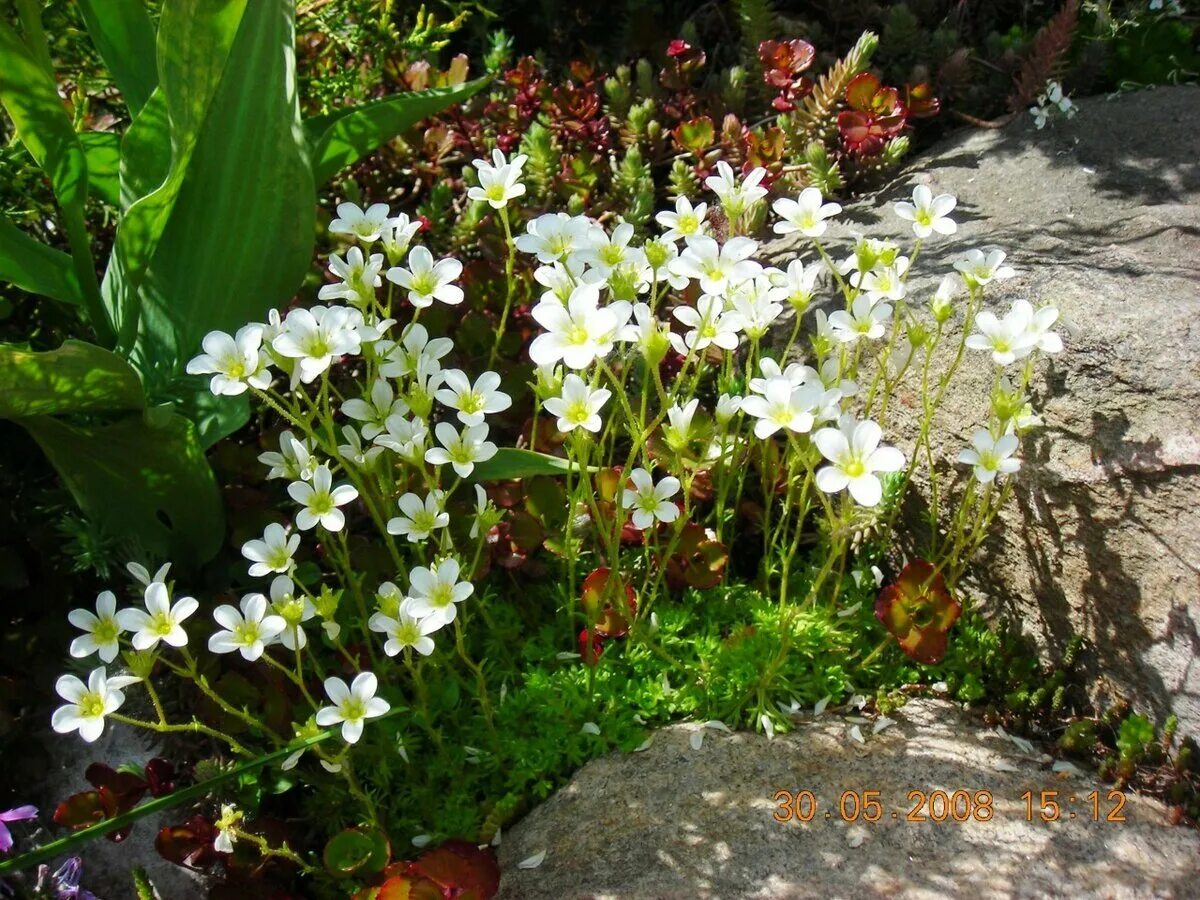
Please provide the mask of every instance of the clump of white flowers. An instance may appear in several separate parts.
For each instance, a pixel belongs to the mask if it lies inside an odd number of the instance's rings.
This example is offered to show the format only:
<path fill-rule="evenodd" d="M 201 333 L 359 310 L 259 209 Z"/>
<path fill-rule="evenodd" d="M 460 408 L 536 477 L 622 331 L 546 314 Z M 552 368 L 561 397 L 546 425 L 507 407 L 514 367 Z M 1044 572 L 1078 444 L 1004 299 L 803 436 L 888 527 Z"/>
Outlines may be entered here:
<path fill-rule="evenodd" d="M 1064 92 L 1058 81 L 1050 80 L 1043 91 L 1036 97 L 1036 105 L 1032 106 L 1029 111 L 1033 115 L 1036 128 L 1042 130 L 1054 116 L 1059 115 L 1066 119 L 1072 118 L 1077 114 L 1078 109 Z"/>

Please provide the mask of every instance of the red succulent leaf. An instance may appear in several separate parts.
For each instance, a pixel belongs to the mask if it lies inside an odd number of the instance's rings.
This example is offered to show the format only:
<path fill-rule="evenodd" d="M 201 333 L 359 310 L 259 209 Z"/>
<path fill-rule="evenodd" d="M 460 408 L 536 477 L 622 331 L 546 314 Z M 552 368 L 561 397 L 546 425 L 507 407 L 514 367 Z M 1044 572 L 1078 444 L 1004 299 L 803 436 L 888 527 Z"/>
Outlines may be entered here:
<path fill-rule="evenodd" d="M 630 619 L 636 616 L 637 607 L 635 593 L 632 587 L 608 567 L 601 567 L 596 569 L 585 578 L 581 592 L 581 605 L 592 622 L 595 633 L 602 639 L 622 637 L 628 632 Z"/>
<path fill-rule="evenodd" d="M 876 108 L 874 104 L 875 97 L 881 86 L 880 78 L 869 72 L 863 72 L 853 78 L 846 89 L 845 96 L 846 102 L 852 109 L 862 112 L 874 112 Z"/>
<path fill-rule="evenodd" d="M 579 653 L 585 663 L 591 666 L 597 666 L 603 651 L 603 640 L 600 635 L 586 628 L 581 630 L 578 637 Z"/>
<path fill-rule="evenodd" d="M 116 770 L 104 763 L 92 763 L 85 772 L 85 778 L 96 788 L 102 790 L 107 789 L 115 799 L 117 813 L 125 812 L 137 804 L 149 789 L 149 784 L 144 778 L 132 772 Z"/>
<path fill-rule="evenodd" d="M 117 801 L 115 796 L 107 787 L 96 790 L 76 793 L 60 803 L 53 814 L 53 820 L 56 824 L 76 830 L 95 824 L 117 814 Z"/>
<path fill-rule="evenodd" d="M 897 640 L 903 651 L 911 658 L 923 664 L 934 664 L 941 661 L 946 652 L 949 631 L 961 613 L 961 606 L 948 591 L 942 574 L 928 561 L 916 560 L 907 565 L 894 583 L 885 587 L 878 596 L 875 609 L 877 619 Z"/>
<path fill-rule="evenodd" d="M 878 153 L 886 143 L 886 133 L 871 115 L 854 110 L 846 110 L 838 114 L 837 124 L 842 141 L 848 152 L 865 156 Z"/>
<path fill-rule="evenodd" d="M 682 39 L 675 39 L 669 42 L 667 49 L 667 57 L 674 58 L 685 55 L 692 49 L 690 44 L 686 41 Z"/>
<path fill-rule="evenodd" d="M 449 840 L 435 848 L 426 851 L 407 867 L 407 874 L 424 877 L 440 887 L 446 899 L 455 898 L 475 897 L 481 900 L 488 900 L 495 895 L 499 887 L 500 871 L 494 852 L 489 848 L 482 849 L 463 840 Z"/>
<path fill-rule="evenodd" d="M 156 798 L 173 792 L 176 788 L 176 771 L 174 765 L 169 761 L 160 757 L 154 757 L 146 764 L 145 774 L 151 795 Z"/>
<path fill-rule="evenodd" d="M 161 857 L 178 865 L 194 868 L 203 868 L 220 858 L 212 845 L 217 833 L 211 822 L 202 815 L 196 814 L 180 825 L 163 827 L 156 836 L 155 847 Z"/>
<path fill-rule="evenodd" d="M 940 111 L 940 99 L 934 95 L 932 86 L 927 82 L 922 82 L 916 85 L 906 85 L 905 92 L 905 105 L 908 109 L 909 115 L 915 118 L 930 118 L 936 116 Z"/>

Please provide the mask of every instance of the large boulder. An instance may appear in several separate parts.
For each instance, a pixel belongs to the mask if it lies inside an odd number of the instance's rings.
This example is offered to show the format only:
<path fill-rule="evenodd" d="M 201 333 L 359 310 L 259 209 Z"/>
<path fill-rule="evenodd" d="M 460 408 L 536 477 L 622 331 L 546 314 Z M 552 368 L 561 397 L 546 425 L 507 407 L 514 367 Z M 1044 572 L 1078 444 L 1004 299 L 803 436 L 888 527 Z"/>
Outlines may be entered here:
<path fill-rule="evenodd" d="M 1200 127 L 1200 88 L 1176 87 L 1082 101 L 1078 117 L 1038 132 L 1029 116 L 1000 131 L 965 131 L 913 162 L 908 173 L 877 197 L 849 205 L 829 242 L 844 245 L 854 232 L 912 242 L 912 234 L 890 208 L 919 182 L 958 197 L 959 234 L 925 243 L 911 297 L 923 303 L 956 254 L 972 246 L 1005 248 L 1018 277 L 989 287 L 991 308 L 1004 311 L 1013 297 L 1055 302 L 1061 310 L 1066 350 L 1041 368 L 1034 379 L 1046 426 L 1027 440 L 1016 495 L 974 569 L 972 592 L 990 610 L 1013 614 L 1052 656 L 1077 632 L 1088 639 L 1094 683 L 1161 715 L 1177 713 L 1184 733 L 1200 734 L 1200 504 Z M 987 354 L 970 351 L 935 423 L 935 447 L 951 472 L 955 454 L 983 422 L 994 370 Z M 885 429 L 906 450 L 916 434 L 916 398 L 909 392 Z M 794 252 L 795 242 L 777 242 L 767 249 L 775 258 Z"/>
<path fill-rule="evenodd" d="M 1118 815 L 1108 787 L 1079 772 L 1055 772 L 1039 750 L 969 718 L 945 701 L 915 699 L 895 715 L 896 723 L 876 735 L 869 724 L 826 715 L 773 739 L 746 733 L 729 734 L 698 724 L 677 725 L 656 733 L 645 752 L 609 755 L 586 764 L 562 789 L 503 836 L 501 900 L 552 900 L 746 898 L 879 897 L 898 898 L 973 897 L 1169 898 L 1194 896 L 1200 836 L 1191 829 L 1169 827 L 1163 806 L 1142 796 L 1126 798 Z M 780 793 L 808 790 L 816 804 L 801 803 L 806 822 L 779 822 Z M 949 815 L 942 796 L 928 801 L 917 811 L 926 821 L 909 821 L 917 790 L 929 799 L 938 789 L 953 798 Z M 1059 809 L 1046 805 L 1047 822 L 1041 820 L 1042 791 Z M 1090 792 L 1098 791 L 1100 821 L 1095 821 Z M 1032 819 L 1023 793 L 1033 791 Z M 989 790 L 991 806 L 978 794 Z"/>

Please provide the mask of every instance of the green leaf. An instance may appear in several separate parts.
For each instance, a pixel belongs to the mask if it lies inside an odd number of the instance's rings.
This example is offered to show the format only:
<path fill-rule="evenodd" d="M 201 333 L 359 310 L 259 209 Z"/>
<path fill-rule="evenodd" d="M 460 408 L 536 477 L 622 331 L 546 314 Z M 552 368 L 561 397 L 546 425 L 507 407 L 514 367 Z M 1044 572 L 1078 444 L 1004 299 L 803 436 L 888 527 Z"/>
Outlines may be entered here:
<path fill-rule="evenodd" d="M 120 136 L 114 133 L 92 131 L 82 132 L 78 136 L 86 155 L 88 181 L 91 193 L 99 197 L 105 202 L 115 207 L 120 207 Z"/>
<path fill-rule="evenodd" d="M 155 37 L 153 25 L 142 0 L 78 0 L 89 33 L 101 57 L 113 76 L 132 114 L 136 115 L 147 102 L 157 83 L 158 78 L 155 55 Z"/>
<path fill-rule="evenodd" d="M 534 477 L 540 475 L 562 475 L 576 467 L 565 459 L 529 450 L 507 447 L 501 447 L 491 459 L 476 464 L 470 479 L 477 481 L 492 481 Z"/>
<path fill-rule="evenodd" d="M 142 387 L 137 375 L 125 360 L 105 349 L 79 341 L 70 340 L 54 351 L 36 352 L 0 344 L 0 417 L 8 418 L 89 412 L 137 410 L 144 406 Z"/>
<path fill-rule="evenodd" d="M 77 279 L 70 256 L 48 246 L 24 233 L 5 218 L 0 217 L 0 280 L 9 282 L 23 290 L 73 304 L 81 303 L 81 296 Z"/>
<path fill-rule="evenodd" d="M 419 122 L 475 94 L 491 81 L 486 77 L 455 86 L 431 89 L 426 91 L 394 95 L 305 120 L 304 130 L 312 149 L 312 165 L 316 183 L 322 184 L 345 168 Z"/>
<path fill-rule="evenodd" d="M 180 416 L 171 413 L 163 428 L 150 428 L 141 412 L 108 424 L 75 426 L 47 416 L 18 420 L 38 442 L 82 510 L 113 537 L 132 542 L 137 552 L 176 560 L 183 566 L 193 566 L 211 559 L 219 549 L 223 538 L 223 509 L 215 479 L 195 436 L 194 425 Z"/>

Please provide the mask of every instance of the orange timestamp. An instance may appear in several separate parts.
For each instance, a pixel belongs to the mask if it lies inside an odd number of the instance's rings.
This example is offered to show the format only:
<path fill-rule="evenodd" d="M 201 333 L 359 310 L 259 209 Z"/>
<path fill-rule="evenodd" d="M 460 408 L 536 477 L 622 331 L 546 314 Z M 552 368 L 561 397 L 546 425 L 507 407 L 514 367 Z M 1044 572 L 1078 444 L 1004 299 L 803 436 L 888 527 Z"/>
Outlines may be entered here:
<path fill-rule="evenodd" d="M 824 808 L 813 791 L 801 789 L 796 791 L 780 790 L 775 793 L 773 819 L 782 824 L 797 822 L 802 824 L 836 818 L 849 823 L 874 823 L 886 820 L 911 822 L 958 823 L 990 821 L 996 814 L 995 796 L 988 790 L 910 790 L 902 807 L 889 808 L 879 790 L 843 790 L 834 804 Z M 1104 794 L 1095 790 L 1083 796 L 1051 790 L 1038 792 L 1027 791 L 1019 798 L 1025 802 L 1026 821 L 1051 822 L 1085 816 L 1099 822 L 1124 822 L 1125 794 L 1115 789 Z"/>

